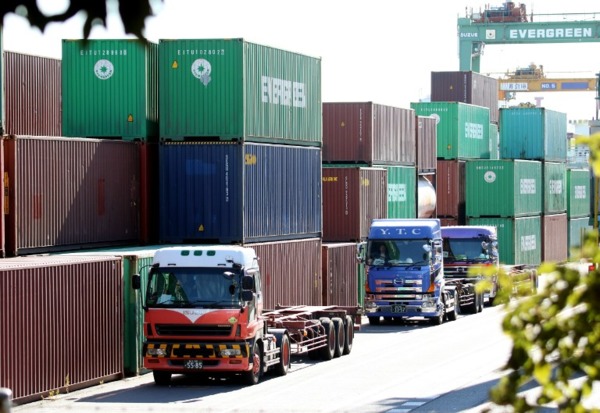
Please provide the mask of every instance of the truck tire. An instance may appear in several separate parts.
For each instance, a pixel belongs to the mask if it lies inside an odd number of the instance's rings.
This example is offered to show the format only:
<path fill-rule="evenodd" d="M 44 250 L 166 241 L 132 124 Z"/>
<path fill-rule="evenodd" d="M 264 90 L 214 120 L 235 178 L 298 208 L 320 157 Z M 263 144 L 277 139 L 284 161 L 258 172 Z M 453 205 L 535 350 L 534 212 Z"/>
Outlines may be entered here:
<path fill-rule="evenodd" d="M 351 350 L 352 350 L 354 333 L 354 323 L 353 319 L 350 315 L 346 315 L 346 325 L 345 327 L 346 331 L 344 343 L 344 347 L 343 354 L 345 355 L 350 354 Z"/>
<path fill-rule="evenodd" d="M 458 301 L 458 297 L 456 295 L 454 298 L 454 305 L 452 311 L 446 312 L 446 319 L 449 321 L 455 321 L 457 318 L 459 307 Z"/>
<path fill-rule="evenodd" d="M 252 367 L 250 371 L 244 372 L 243 378 L 245 383 L 249 385 L 254 385 L 258 383 L 260 379 L 262 372 L 262 357 L 260 347 L 256 341 L 253 345 L 249 360 L 252 364 Z"/>
<path fill-rule="evenodd" d="M 279 359 L 279 363 L 275 367 L 275 373 L 279 376 L 283 376 L 287 375 L 290 366 L 291 360 L 291 348 L 289 338 L 287 334 L 283 334 L 277 338 L 277 345 L 280 350 Z"/>
<path fill-rule="evenodd" d="M 371 325 L 380 325 L 380 317 L 376 316 L 378 317 L 368 317 L 369 323 Z"/>
<path fill-rule="evenodd" d="M 154 370 L 153 373 L 153 377 L 156 385 L 162 386 L 166 386 L 170 384 L 171 383 L 171 379 L 172 373 L 164 371 Z"/>
<path fill-rule="evenodd" d="M 430 318 L 429 321 L 431 325 L 436 325 L 434 326 L 440 325 L 443 323 L 445 312 L 445 310 L 442 310 L 440 314 L 440 315 L 433 317 Z"/>
<path fill-rule="evenodd" d="M 326 337 L 327 341 L 327 345 L 320 348 L 321 359 L 326 360 L 330 360 L 334 357 L 336 344 L 336 340 L 333 323 L 330 318 L 325 317 L 321 317 L 320 321 L 324 329 L 324 333 Z"/>
<path fill-rule="evenodd" d="M 484 305 L 484 298 L 483 293 L 478 293 L 476 294 L 477 300 L 477 311 L 478 313 L 483 311 Z"/>
<path fill-rule="evenodd" d="M 342 356 L 344 350 L 345 334 L 344 321 L 338 317 L 334 317 L 330 320 L 332 320 L 334 326 L 335 338 L 335 342 L 334 357 L 336 358 Z"/>

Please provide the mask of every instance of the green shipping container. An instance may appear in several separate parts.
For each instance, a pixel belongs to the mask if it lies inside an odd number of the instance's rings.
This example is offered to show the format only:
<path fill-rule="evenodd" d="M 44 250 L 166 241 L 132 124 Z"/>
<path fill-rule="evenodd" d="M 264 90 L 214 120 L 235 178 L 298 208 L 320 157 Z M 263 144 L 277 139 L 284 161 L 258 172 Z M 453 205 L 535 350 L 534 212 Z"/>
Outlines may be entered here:
<path fill-rule="evenodd" d="M 495 123 L 490 123 L 490 133 L 489 131 L 490 137 L 490 155 L 489 159 L 497 160 L 500 159 L 499 150 L 499 132 L 498 125 L 494 124 Z"/>
<path fill-rule="evenodd" d="M 387 182 L 388 218 L 416 218 L 416 168 L 405 166 L 377 166 L 387 169 Z"/>
<path fill-rule="evenodd" d="M 467 218 L 468 225 L 489 225 L 497 227 L 498 237 L 498 245 L 499 259 L 502 264 L 518 264 L 537 265 L 541 264 L 542 249 L 541 234 L 541 216 L 516 217 L 503 218 Z"/>
<path fill-rule="evenodd" d="M 551 162 L 543 162 L 543 179 L 544 183 L 543 188 L 543 210 L 544 214 L 551 214 L 565 212 L 567 208 L 567 169 L 565 163 Z"/>
<path fill-rule="evenodd" d="M 61 73 L 62 91 L 62 134 L 66 137 L 111 138 L 130 140 L 158 141 L 158 44 L 134 39 L 116 40 L 63 40 Z"/>
<path fill-rule="evenodd" d="M 567 171 L 567 210 L 568 218 L 590 216 L 591 212 L 590 209 L 591 201 L 590 203 L 591 189 L 590 170 L 586 168 L 574 169 L 569 168 Z"/>
<path fill-rule="evenodd" d="M 160 110 L 160 139 L 165 140 L 239 140 L 263 143 L 284 143 L 308 146 L 322 146 L 321 59 L 247 42 L 242 39 L 188 39 L 184 40 L 160 40 L 159 82 Z"/>
<path fill-rule="evenodd" d="M 489 136 L 490 128 L 490 108 L 457 102 L 412 102 L 411 107 L 418 116 L 434 116 L 437 121 L 437 159 L 490 159 L 490 140 Z"/>
<path fill-rule="evenodd" d="M 466 165 L 466 211 L 467 217 L 515 217 L 542 214 L 542 164 L 538 161 L 512 160 L 467 160 Z"/>
<path fill-rule="evenodd" d="M 568 235 L 569 257 L 573 256 L 577 256 L 578 251 L 573 249 L 578 249 L 581 247 L 584 240 L 585 233 L 594 229 L 590 223 L 590 217 L 580 217 L 576 218 L 568 219 Z"/>

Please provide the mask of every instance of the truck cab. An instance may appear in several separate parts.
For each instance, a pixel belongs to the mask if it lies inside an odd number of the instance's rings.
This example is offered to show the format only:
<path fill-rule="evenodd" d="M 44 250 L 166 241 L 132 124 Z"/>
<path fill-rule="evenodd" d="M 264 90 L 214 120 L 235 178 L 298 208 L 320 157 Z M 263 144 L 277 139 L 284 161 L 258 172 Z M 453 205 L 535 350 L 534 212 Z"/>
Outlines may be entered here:
<path fill-rule="evenodd" d="M 445 288 L 443 266 L 441 227 L 439 219 L 373 219 L 368 237 L 359 254 L 359 258 L 366 266 L 365 300 L 364 309 L 371 325 L 377 325 L 382 320 L 403 320 L 414 317 L 426 318 L 434 324 L 441 324 L 445 318 L 456 319 L 454 297 L 455 291 L 451 288 Z"/>

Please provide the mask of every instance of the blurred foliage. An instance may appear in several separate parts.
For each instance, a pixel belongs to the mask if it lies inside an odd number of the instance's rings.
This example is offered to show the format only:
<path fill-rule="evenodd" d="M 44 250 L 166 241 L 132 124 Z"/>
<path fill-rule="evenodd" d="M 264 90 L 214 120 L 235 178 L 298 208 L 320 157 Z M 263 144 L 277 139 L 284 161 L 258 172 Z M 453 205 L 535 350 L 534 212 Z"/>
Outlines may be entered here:
<path fill-rule="evenodd" d="M 143 31 L 146 18 L 152 16 L 152 9 L 149 2 L 157 0 L 70 0 L 67 10 L 62 13 L 54 15 L 46 15 L 39 8 L 36 0 L 4 0 L 0 6 L 3 18 L 8 13 L 15 13 L 28 19 L 31 25 L 38 28 L 43 32 L 47 24 L 54 22 L 61 22 L 66 21 L 80 12 L 84 12 L 86 16 L 83 28 L 83 37 L 87 39 L 89 36 L 93 25 L 98 24 L 106 26 L 107 10 L 107 3 L 112 2 L 118 5 L 118 12 L 126 33 L 135 35 L 140 38 L 144 38 Z"/>

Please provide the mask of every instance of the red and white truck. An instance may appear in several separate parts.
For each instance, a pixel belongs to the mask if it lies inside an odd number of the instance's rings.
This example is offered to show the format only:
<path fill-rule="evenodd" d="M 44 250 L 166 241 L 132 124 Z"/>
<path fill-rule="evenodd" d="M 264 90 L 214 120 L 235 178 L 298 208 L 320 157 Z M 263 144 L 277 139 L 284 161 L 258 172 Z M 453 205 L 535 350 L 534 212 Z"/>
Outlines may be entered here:
<path fill-rule="evenodd" d="M 254 248 L 219 245 L 210 246 L 168 247 L 156 251 L 145 288 L 144 308 L 145 312 L 144 330 L 146 339 L 143 347 L 144 367 L 152 371 L 157 385 L 169 385 L 172 374 L 189 374 L 209 376 L 239 376 L 248 384 L 257 384 L 264 373 L 272 369 L 277 375 L 285 375 L 290 367 L 292 354 L 307 354 L 310 358 L 327 360 L 351 353 L 355 330 L 359 329 L 359 307 L 323 306 L 292 306 L 263 311 L 260 268 Z M 133 288 L 142 289 L 141 276 L 134 275 Z"/>

